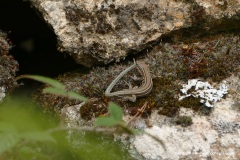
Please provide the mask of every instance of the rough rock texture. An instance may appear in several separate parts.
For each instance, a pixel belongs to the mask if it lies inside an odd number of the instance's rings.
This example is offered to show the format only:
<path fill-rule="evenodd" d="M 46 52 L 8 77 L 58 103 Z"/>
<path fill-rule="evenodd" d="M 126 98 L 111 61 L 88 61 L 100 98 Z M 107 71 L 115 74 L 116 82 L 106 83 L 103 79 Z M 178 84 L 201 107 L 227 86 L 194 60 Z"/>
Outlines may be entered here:
<path fill-rule="evenodd" d="M 137 121 L 136 127 L 142 129 L 151 134 L 157 137 L 163 141 L 166 148 L 166 152 L 161 144 L 150 137 L 146 135 L 137 136 L 129 140 L 130 146 L 130 152 L 134 158 L 145 160 L 156 160 L 167 159 L 171 160 L 180 159 L 217 159 L 236 160 L 240 158 L 240 109 L 238 104 L 237 108 L 233 106 L 237 100 L 233 97 L 237 94 L 228 95 L 228 97 L 220 102 L 216 103 L 212 113 L 208 116 L 197 113 L 191 109 L 183 108 L 180 109 L 179 115 L 184 116 L 191 116 L 193 124 L 187 127 L 182 127 L 176 124 L 174 118 L 170 118 L 162 115 L 157 114 L 157 112 L 152 113 L 148 120 L 148 125 L 142 118 Z M 62 109 L 62 113 L 66 119 L 68 126 L 80 126 L 93 123 L 91 121 L 87 122 L 82 120 L 81 116 L 78 111 L 83 104 L 80 104 Z M 233 87 L 237 84 L 239 87 L 239 77 L 232 76 L 226 80 L 232 92 L 236 91 L 236 87 Z M 123 120 L 129 121 L 132 117 L 126 116 Z M 149 123 L 152 127 L 148 127 Z"/>
<path fill-rule="evenodd" d="M 13 90 L 18 85 L 15 78 L 15 75 L 18 70 L 18 64 L 13 58 L 11 55 L 8 55 L 8 52 L 11 47 L 11 45 L 7 38 L 6 34 L 0 31 L 0 102 L 6 95 L 6 94 Z"/>
<path fill-rule="evenodd" d="M 178 39 L 182 36 L 188 36 L 192 33 L 196 34 L 198 33 L 215 32 L 219 30 L 239 29 L 240 23 L 240 0 L 218 0 L 214 1 L 210 0 L 185 0 L 181 1 L 173 0 L 136 0 L 132 1 L 118 0 L 98 0 L 96 1 L 90 0 L 29 0 L 36 9 L 40 11 L 46 21 L 53 29 L 58 38 L 59 46 L 59 50 L 64 51 L 72 55 L 77 63 L 87 66 L 92 66 L 97 64 L 108 63 L 112 61 L 118 61 L 125 58 L 129 53 L 137 53 L 150 47 L 158 40 L 165 36 L 173 36 Z"/>
<path fill-rule="evenodd" d="M 79 102 L 74 101 L 54 95 L 43 95 L 39 94 L 38 97 L 46 107 L 53 106 L 57 111 L 61 110 L 67 120 L 67 125 L 91 125 L 87 122 L 94 122 L 94 118 L 100 115 L 105 115 L 102 109 L 106 109 L 107 103 L 111 101 L 118 103 L 123 109 L 126 116 L 126 121 L 128 121 L 127 117 L 135 115 L 143 105 L 147 101 L 149 105 L 141 115 L 146 118 L 149 117 L 149 124 L 145 123 L 144 119 L 140 119 L 137 124 L 137 128 L 144 129 L 158 137 L 164 141 L 167 151 L 163 150 L 161 145 L 150 138 L 144 135 L 131 140 L 131 150 L 129 150 L 135 159 L 147 159 L 151 160 L 168 159 L 227 159 L 231 160 L 239 159 L 239 146 L 240 88 L 239 72 L 240 52 L 240 35 L 237 33 L 222 33 L 215 35 L 210 35 L 199 38 L 188 38 L 179 42 L 162 42 L 146 54 L 136 57 L 136 60 L 141 60 L 148 64 L 153 78 L 153 89 L 150 94 L 145 97 L 137 98 L 137 102 L 122 102 L 120 97 L 114 97 L 110 98 L 104 97 L 104 92 L 107 87 L 116 76 L 132 64 L 132 60 L 120 64 L 116 63 L 107 67 L 97 67 L 84 73 L 75 72 L 62 75 L 58 79 L 66 85 L 66 89 L 80 93 L 94 100 L 86 105 Z M 193 78 L 197 78 L 208 82 L 215 88 L 221 81 L 226 80 L 226 84 L 229 89 L 227 96 L 222 98 L 221 102 L 215 103 L 212 109 L 205 107 L 199 103 L 199 99 L 188 97 L 181 101 L 178 101 L 180 92 L 182 88 L 181 84 L 186 84 L 188 80 Z M 140 79 L 144 79 L 135 69 L 124 76 L 114 89 L 121 90 L 128 87 L 125 81 L 129 82 L 135 86 L 141 86 L 141 80 L 136 82 L 130 77 L 135 75 Z M 178 125 L 180 121 L 176 122 L 177 116 L 187 116 L 183 122 L 184 124 Z M 152 129 L 147 127 L 153 125 Z M 184 128 L 181 126 L 188 126 Z"/>
<path fill-rule="evenodd" d="M 153 127 L 151 128 L 146 128 L 145 131 L 160 138 L 165 144 L 167 151 L 164 151 L 161 145 L 151 138 L 145 135 L 137 137 L 133 140 L 132 147 L 133 148 L 143 155 L 144 159 L 152 160 L 169 159 L 183 159 L 187 158 L 198 159 L 205 159 L 209 158 L 216 159 L 230 159 L 235 160 L 239 159 L 240 147 L 240 123 L 239 121 L 240 113 L 230 107 L 232 107 L 233 99 L 229 98 L 217 104 L 214 110 L 210 116 L 203 116 L 195 114 L 189 109 L 181 109 L 180 115 L 187 115 L 192 117 L 193 124 L 191 126 L 184 128 L 180 126 L 172 125 L 170 120 L 165 119 L 164 123 L 164 118 L 156 114 L 152 114 L 151 120 Z M 168 121 L 170 123 L 165 123 Z"/>
<path fill-rule="evenodd" d="M 240 40 L 239 35 L 218 35 L 199 40 L 182 41 L 182 37 L 187 37 L 216 32 L 222 30 L 239 29 L 240 20 L 240 0 L 188 0 L 177 1 L 171 0 L 136 0 L 132 1 L 116 0 L 100 0 L 96 1 L 90 0 L 30 0 L 33 6 L 41 12 L 46 22 L 50 24 L 57 36 L 59 44 L 59 50 L 67 52 L 73 56 L 78 63 L 88 66 L 124 59 L 128 54 L 146 51 L 162 38 L 171 36 L 175 43 L 162 43 L 151 51 L 139 58 L 149 64 L 154 83 L 153 90 L 150 95 L 141 99 L 137 99 L 137 103 L 120 103 L 126 115 L 134 115 L 146 100 L 151 105 L 143 114 L 149 116 L 149 123 L 154 127 L 148 128 L 143 119 L 139 120 L 136 126 L 160 138 L 165 144 L 167 151 L 164 151 L 161 145 L 146 135 L 139 136 L 130 140 L 131 152 L 136 159 L 146 159 L 150 160 L 171 159 L 240 159 L 240 136 L 239 121 L 240 113 L 239 76 L 226 79 L 227 85 L 231 90 L 226 99 L 216 103 L 211 111 L 206 110 L 207 114 L 197 112 L 205 107 L 199 105 L 199 101 L 190 100 L 184 103 L 179 103 L 177 95 L 180 91 L 178 84 L 192 78 L 200 78 L 218 83 L 233 73 L 239 74 L 239 48 Z M 119 65 L 116 64 L 107 68 L 95 68 L 87 74 L 81 75 L 77 73 L 70 75 L 66 75 L 59 79 L 66 84 L 66 88 L 83 94 L 88 97 L 96 97 L 107 103 L 108 99 L 102 96 L 106 88 L 116 76 L 131 63 Z M 39 96 L 43 103 L 55 106 L 59 111 L 62 107 L 62 112 L 67 120 L 68 125 L 84 125 L 82 110 L 84 105 L 74 105 L 80 102 L 73 102 L 68 105 L 69 101 L 52 95 Z M 175 123 L 175 115 L 191 117 L 193 124 L 184 128 Z M 103 106 L 98 100 L 87 106 L 91 109 Z M 104 115 L 98 110 L 88 117 L 92 121 L 97 114 Z M 125 78 L 117 87 L 123 89 L 127 87 L 124 82 Z M 141 82 L 132 82 L 139 85 Z M 120 102 L 113 98 L 114 102 Z M 127 78 L 128 83 L 130 78 Z"/>
<path fill-rule="evenodd" d="M 149 67 L 153 80 L 153 91 L 147 96 L 142 98 L 138 98 L 135 103 L 122 102 L 120 97 L 114 97 L 108 98 L 104 97 L 104 92 L 113 79 L 134 62 L 132 60 L 114 64 L 107 67 L 96 67 L 86 72 L 80 72 L 78 71 L 64 74 L 58 77 L 58 80 L 65 84 L 67 89 L 73 91 L 80 93 L 89 98 L 100 98 L 92 104 L 103 106 L 101 102 L 113 101 L 117 103 L 128 110 L 127 114 L 134 115 L 138 108 L 147 101 L 153 106 L 146 112 L 149 114 L 152 108 L 158 109 L 159 113 L 169 116 L 174 116 L 178 113 L 179 107 L 185 106 L 198 111 L 201 106 L 198 99 L 178 101 L 178 97 L 175 96 L 179 94 L 182 87 L 179 82 L 186 84 L 189 79 L 198 78 L 205 82 L 209 82 L 214 88 L 218 88 L 216 84 L 217 84 L 234 73 L 238 74 L 240 57 L 240 36 L 236 34 L 220 34 L 218 35 L 211 35 L 203 38 L 189 39 L 176 43 L 163 42 L 146 54 L 136 57 L 136 60 L 144 61 Z M 66 98 L 57 97 L 56 95 L 52 95 L 40 93 L 34 97 L 39 100 L 44 107 L 54 107 L 57 111 L 66 105 L 72 105 L 80 103 L 75 101 L 70 101 Z M 143 78 L 136 68 L 123 77 L 122 78 L 113 89 L 114 91 L 126 89 L 129 87 L 126 82 L 130 83 L 134 86 L 140 86 Z M 136 81 L 130 77 L 135 75 L 138 77 Z M 97 115 L 104 114 L 101 110 Z"/>

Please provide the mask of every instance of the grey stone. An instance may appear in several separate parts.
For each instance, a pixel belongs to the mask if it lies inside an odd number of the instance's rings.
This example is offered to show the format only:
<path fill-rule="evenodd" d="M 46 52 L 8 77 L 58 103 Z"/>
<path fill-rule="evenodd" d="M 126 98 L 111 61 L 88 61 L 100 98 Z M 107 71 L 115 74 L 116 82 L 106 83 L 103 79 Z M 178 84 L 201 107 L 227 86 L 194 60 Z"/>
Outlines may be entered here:
<path fill-rule="evenodd" d="M 132 1 L 122 0 L 97 0 L 99 1 L 88 0 L 29 0 L 34 7 L 41 12 L 46 22 L 53 28 L 58 40 L 58 50 L 68 52 L 74 58 L 77 63 L 82 64 L 89 67 L 94 65 L 106 63 L 123 59 L 128 55 L 132 53 L 137 53 L 152 46 L 155 42 L 160 40 L 162 36 L 173 35 L 177 38 L 186 31 L 193 34 L 213 31 L 235 29 L 239 28 L 240 5 L 239 0 L 226 0 L 222 1 L 202 0 L 183 1 L 165 0 L 136 0 Z"/>

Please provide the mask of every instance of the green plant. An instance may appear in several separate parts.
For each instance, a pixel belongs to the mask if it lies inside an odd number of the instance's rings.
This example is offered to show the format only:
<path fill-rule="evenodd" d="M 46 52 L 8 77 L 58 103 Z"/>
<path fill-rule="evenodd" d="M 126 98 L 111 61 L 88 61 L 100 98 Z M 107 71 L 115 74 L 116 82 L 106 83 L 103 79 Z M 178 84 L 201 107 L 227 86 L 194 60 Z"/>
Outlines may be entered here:
<path fill-rule="evenodd" d="M 58 122 L 56 119 L 50 117 L 39 110 L 27 99 L 21 97 L 16 99 L 10 99 L 10 101 L 6 101 L 1 103 L 0 108 L 0 160 L 13 160 L 38 159 L 59 159 L 63 160 L 71 157 L 72 156 L 66 147 L 67 142 L 68 141 L 64 140 L 65 135 L 61 133 L 56 133 L 51 132 L 51 129 L 57 126 Z"/>
<path fill-rule="evenodd" d="M 77 153 L 73 157 L 83 157 L 83 154 L 80 155 L 78 150 L 75 152 L 75 147 L 73 150 L 69 151 L 68 141 L 66 140 L 66 136 L 63 131 L 68 131 L 70 130 L 75 131 L 95 133 L 103 133 L 120 134 L 125 133 L 133 135 L 139 134 L 143 133 L 148 135 L 160 143 L 161 143 L 165 150 L 165 147 L 162 141 L 156 137 L 142 131 L 137 130 L 129 128 L 123 120 L 123 113 L 121 108 L 117 104 L 110 102 L 108 108 L 109 116 L 97 117 L 95 123 L 95 127 L 72 127 L 60 126 L 56 123 L 47 127 L 42 127 L 49 123 L 44 121 L 44 125 L 40 125 L 40 127 L 38 123 L 33 123 L 34 121 L 28 117 L 36 118 L 36 112 L 27 112 L 28 114 L 23 113 L 23 115 L 17 115 L 22 112 L 18 112 L 16 107 L 12 107 L 12 111 L 9 106 L 5 107 L 0 106 L 0 109 L 6 109 L 6 113 L 1 110 L 0 119 L 0 159 L 19 159 L 19 160 L 32 158 L 39 159 L 67 159 L 73 156 L 72 153 Z M 87 102 L 88 100 L 87 98 L 74 92 L 70 91 L 66 91 L 65 86 L 61 83 L 53 79 L 46 77 L 35 75 L 22 75 L 17 78 L 18 80 L 24 78 L 32 79 L 46 84 L 48 86 L 43 89 L 43 93 L 49 94 L 53 94 L 66 97 L 70 99 L 74 99 Z M 58 148 L 56 152 L 51 152 L 55 148 Z M 16 100 L 16 104 L 12 106 L 19 106 Z M 58 145 L 60 141 L 63 145 Z M 62 155 L 59 151 L 65 153 Z M 26 117 L 25 121 L 22 117 Z M 102 151 L 107 153 L 107 150 Z M 48 152 L 52 153 L 49 156 Z M 39 122 L 39 119 L 35 120 Z M 97 157 L 92 157 L 93 159 Z M 58 135 L 56 138 L 56 134 Z"/>
<path fill-rule="evenodd" d="M 43 89 L 43 93 L 53 94 L 61 96 L 64 96 L 70 99 L 74 99 L 82 101 L 86 101 L 88 100 L 86 97 L 82 96 L 77 93 L 70 91 L 66 91 L 64 85 L 56 80 L 47 77 L 35 75 L 23 75 L 17 78 L 18 79 L 27 78 L 35 80 L 46 84 L 49 85 L 49 86 Z M 120 107 L 117 105 L 111 102 L 109 104 L 109 110 L 110 116 L 108 117 L 98 117 L 96 120 L 95 126 L 108 127 L 116 127 L 116 130 L 114 130 L 115 132 L 119 130 L 119 128 L 121 128 L 120 130 L 124 131 L 130 134 L 132 134 L 139 133 L 135 130 L 129 129 L 124 121 L 122 121 L 123 113 Z M 91 130 L 91 128 L 86 128 L 82 127 L 84 128 L 78 128 L 78 130 Z M 94 130 L 97 131 L 101 131 L 99 130 Z M 71 129 L 75 129 L 77 128 L 73 128 Z"/>
<path fill-rule="evenodd" d="M 87 98 L 76 93 L 71 91 L 66 91 L 64 85 L 58 81 L 47 77 L 35 75 L 23 75 L 16 78 L 19 79 L 26 78 L 35 80 L 46 84 L 50 86 L 43 89 L 43 93 L 54 94 L 61 96 L 62 96 L 66 97 L 70 99 L 74 99 L 82 101 L 86 101 L 88 100 Z"/>
<path fill-rule="evenodd" d="M 123 117 L 123 113 L 120 107 L 114 103 L 110 102 L 109 107 L 109 111 L 110 115 L 107 117 L 98 117 L 96 120 L 95 124 L 96 126 L 109 127 L 115 127 L 116 129 L 116 133 L 124 133 L 133 134 L 137 134 L 142 133 L 138 130 L 130 129 L 127 125 L 122 119 Z"/>

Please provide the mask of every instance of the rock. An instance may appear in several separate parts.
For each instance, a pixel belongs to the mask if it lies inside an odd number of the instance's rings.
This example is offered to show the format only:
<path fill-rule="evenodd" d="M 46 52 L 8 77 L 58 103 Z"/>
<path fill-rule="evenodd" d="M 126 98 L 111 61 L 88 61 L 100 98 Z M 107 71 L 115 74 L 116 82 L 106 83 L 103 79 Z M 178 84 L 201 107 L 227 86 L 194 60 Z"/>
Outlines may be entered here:
<path fill-rule="evenodd" d="M 161 120 L 165 117 L 160 116 L 156 114 L 152 114 L 150 120 L 153 126 L 152 128 L 146 128 L 145 131 L 157 137 L 163 141 L 167 150 L 165 152 L 164 149 L 161 145 L 150 137 L 146 135 L 138 136 L 132 140 L 131 148 L 136 150 L 143 155 L 144 159 L 152 160 L 169 159 L 182 159 L 186 158 L 199 159 L 205 159 L 209 158 L 216 159 L 238 159 L 237 156 L 240 150 L 239 127 L 239 119 L 240 113 L 235 111 L 231 109 L 233 99 L 229 98 L 217 103 L 214 110 L 210 116 L 202 116 L 192 112 L 191 109 L 181 108 L 180 115 L 187 115 L 192 117 L 193 121 L 192 125 L 184 128 L 179 126 L 173 125 L 168 125 L 172 123 L 170 120 L 165 118 L 165 121 Z M 222 128 L 216 127 L 216 124 L 221 125 L 220 121 L 224 121 L 224 123 L 230 124 L 232 127 Z M 166 123 L 167 120 L 170 123 Z"/>
<path fill-rule="evenodd" d="M 166 36 L 172 36 L 178 39 L 180 35 L 187 36 L 194 34 L 207 32 L 215 32 L 219 30 L 239 29 L 240 4 L 239 1 L 234 2 L 230 0 L 218 1 L 206 0 L 208 1 L 196 0 L 189 1 L 159 0 L 154 1 L 142 0 L 129 1 L 121 0 L 107 0 L 91 1 L 65 0 L 61 1 L 55 0 L 30 0 L 31 4 L 40 12 L 45 20 L 53 29 L 57 36 L 59 49 L 72 55 L 76 62 L 89 67 L 94 65 L 118 61 L 124 58 L 131 53 L 137 53 L 152 46 L 157 41 Z"/>
<path fill-rule="evenodd" d="M 131 153 L 133 158 L 142 159 L 153 160 L 170 159 L 168 160 L 183 159 L 205 159 L 209 158 L 216 159 L 238 159 L 240 148 L 240 131 L 239 122 L 240 112 L 232 108 L 234 100 L 230 97 L 228 98 L 216 103 L 214 109 L 210 115 L 210 116 L 201 115 L 188 108 L 181 108 L 179 114 L 181 116 L 191 116 L 193 124 L 187 127 L 182 127 L 179 125 L 174 124 L 172 118 L 157 114 L 156 111 L 151 114 L 149 121 L 153 127 L 148 127 L 143 119 L 139 119 L 136 124 L 137 128 L 143 129 L 150 134 L 162 140 L 166 149 L 158 142 L 147 135 L 146 134 L 130 138 L 127 143 L 130 143 L 129 153 Z M 82 104 L 61 109 L 68 126 L 82 126 L 84 125 L 91 126 L 94 120 L 88 121 L 83 121 L 78 111 Z M 129 121 L 132 116 L 125 116 L 123 121 Z M 227 81 L 229 82 L 237 77 L 232 76 Z"/>
<path fill-rule="evenodd" d="M 185 108 L 181 107 L 178 116 L 184 116 L 191 117 L 192 123 L 190 126 L 184 127 L 175 123 L 174 118 L 167 117 L 163 115 L 159 115 L 156 110 L 154 110 L 148 120 L 149 124 L 141 118 L 136 122 L 136 127 L 147 132 L 163 141 L 166 151 L 161 144 L 152 138 L 146 135 L 142 135 L 130 138 L 129 142 L 122 141 L 125 143 L 130 143 L 130 147 L 129 152 L 134 158 L 141 159 L 155 160 L 168 159 L 172 160 L 177 159 L 221 159 L 238 159 L 240 150 L 240 125 L 239 116 L 240 118 L 239 98 L 234 96 L 239 96 L 238 89 L 240 82 L 239 77 L 233 75 L 225 80 L 228 88 L 229 88 L 230 92 L 227 98 L 223 99 L 219 102 L 216 102 L 213 109 L 209 115 L 204 115 L 189 108 Z M 62 115 L 64 112 L 64 117 L 67 122 L 68 126 L 74 125 L 77 126 L 82 126 L 84 125 L 91 126 L 94 120 L 88 121 L 84 121 L 79 113 L 79 108 L 82 107 L 83 103 L 82 104 L 69 107 L 62 109 Z M 133 117 L 126 115 L 123 119 L 127 122 Z M 237 105 L 237 107 L 233 106 Z"/>
<path fill-rule="evenodd" d="M 161 44 L 137 59 L 149 64 L 150 70 L 153 80 L 153 89 L 150 94 L 145 97 L 137 98 L 136 102 L 122 102 L 120 97 L 105 98 L 104 92 L 113 79 L 133 63 L 132 61 L 124 62 L 120 64 L 116 63 L 107 67 L 95 67 L 85 74 L 77 73 L 69 73 L 57 78 L 66 85 L 66 89 L 80 93 L 89 98 L 98 98 L 100 101 L 94 101 L 93 108 L 102 108 L 102 103 L 106 104 L 110 101 L 118 103 L 124 110 L 124 119 L 127 123 L 147 101 L 150 107 L 147 107 L 142 116 L 149 117 L 149 124 L 145 123 L 146 119 L 139 119 L 136 124 L 137 128 L 144 130 L 154 135 L 163 141 L 167 149 L 165 152 L 162 145 L 146 135 L 139 136 L 135 138 L 131 138 L 126 144 L 131 143 L 129 151 L 135 159 L 146 159 L 150 160 L 171 159 L 238 159 L 240 150 L 239 143 L 239 137 L 240 97 L 239 90 L 240 82 L 239 78 L 240 38 L 239 34 L 230 33 L 224 33 L 216 35 L 210 35 L 205 37 L 193 39 L 188 38 L 180 43 L 176 43 L 162 42 Z M 214 104 L 214 107 L 205 107 L 199 103 L 199 99 L 191 99 L 185 98 L 181 101 L 178 101 L 182 88 L 181 84 L 186 84 L 188 80 L 193 78 L 197 78 L 204 82 L 206 81 L 215 88 L 225 80 L 225 84 L 228 89 L 228 94 L 224 95 L 222 99 Z M 79 112 L 84 104 L 77 105 L 78 102 L 72 102 L 67 99 L 63 99 L 54 95 L 39 95 L 42 99 L 43 104 L 51 104 L 63 113 L 68 126 L 74 125 L 85 126 L 83 125 L 92 126 L 87 122 L 93 122 L 96 114 L 92 114 L 90 121 L 84 121 Z M 135 73 L 137 78 L 144 79 L 138 74 L 137 69 L 125 75 L 114 89 L 119 90 L 128 88 L 126 82 L 130 82 L 134 86 L 141 86 L 141 81 L 134 82 L 133 78 Z M 192 121 L 186 125 L 176 124 L 176 116 L 191 118 Z"/>
<path fill-rule="evenodd" d="M 150 137 L 146 135 L 139 136 L 132 139 L 131 148 L 139 153 L 143 155 L 144 159 L 152 160 L 169 159 L 205 159 L 209 158 L 216 159 L 238 159 L 240 150 L 240 123 L 239 119 L 240 115 L 240 110 L 233 107 L 237 100 L 231 95 L 226 99 L 216 103 L 212 112 L 209 116 L 205 116 L 195 113 L 190 109 L 185 108 L 181 108 L 179 114 L 181 116 L 188 116 L 192 117 L 193 125 L 183 128 L 178 125 L 174 125 L 171 123 L 171 119 L 157 114 L 156 113 L 152 114 L 149 120 L 152 123 L 153 127 L 149 128 L 145 128 L 145 131 L 157 137 L 163 141 L 167 150 L 165 152 L 164 149 L 161 145 Z M 237 90 L 236 86 L 239 86 L 239 78 L 235 76 L 232 76 L 226 79 L 229 87 L 231 88 L 232 92 Z M 142 126 L 141 121 L 136 125 Z"/>
<path fill-rule="evenodd" d="M 18 86 L 18 85 L 15 78 L 16 73 L 18 70 L 18 63 L 14 60 L 12 56 L 8 54 L 9 49 L 11 48 L 11 44 L 7 38 L 6 34 L 0 31 L 0 101 L 11 91 L 16 87 Z"/>
<path fill-rule="evenodd" d="M 188 39 L 179 43 L 169 43 L 163 42 L 158 46 L 147 53 L 149 54 L 141 56 L 136 59 L 142 61 L 149 65 L 150 70 L 153 80 L 154 86 L 152 91 L 147 97 L 139 98 L 133 107 L 142 106 L 145 100 L 155 104 L 154 107 L 160 110 L 166 114 L 170 114 L 175 115 L 179 107 L 183 105 L 178 103 L 184 103 L 185 99 L 179 101 L 176 95 L 180 94 L 180 90 L 182 87 L 177 80 L 181 80 L 184 85 L 189 79 L 198 78 L 202 81 L 208 81 L 214 88 L 218 88 L 218 86 L 214 86 L 226 78 L 232 75 L 232 73 L 238 74 L 240 57 L 239 35 L 229 34 L 221 34 L 219 35 L 211 35 L 206 37 L 194 39 Z M 65 74 L 58 77 L 58 80 L 62 82 L 66 87 L 66 89 L 80 93 L 89 98 L 99 98 L 104 97 L 104 93 L 109 84 L 124 70 L 133 64 L 133 60 L 113 64 L 107 67 L 96 67 L 86 72 L 77 71 Z M 49 108 L 54 107 L 57 111 L 67 104 L 74 105 L 80 102 L 70 101 L 67 98 L 59 97 L 52 95 L 40 93 L 34 97 L 39 100 L 43 106 Z M 143 78 L 136 68 L 127 74 L 119 81 L 118 85 L 113 88 L 116 91 L 130 88 L 129 87 L 126 82 L 130 83 L 134 86 L 140 86 L 141 82 Z M 115 102 L 126 108 L 132 107 L 132 104 L 121 102 L 121 98 L 117 97 L 111 97 L 110 100 Z M 195 106 L 199 106 L 200 99 L 192 103 L 188 104 L 188 107 Z M 195 107 L 194 110 L 199 110 L 199 107 Z M 133 79 L 134 75 L 138 78 Z"/>

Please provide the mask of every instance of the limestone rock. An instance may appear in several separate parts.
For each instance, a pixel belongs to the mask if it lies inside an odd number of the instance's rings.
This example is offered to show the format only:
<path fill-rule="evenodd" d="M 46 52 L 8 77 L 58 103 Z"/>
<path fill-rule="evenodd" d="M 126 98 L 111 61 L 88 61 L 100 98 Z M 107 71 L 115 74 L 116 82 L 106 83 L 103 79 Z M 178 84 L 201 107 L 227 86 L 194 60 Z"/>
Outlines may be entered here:
<path fill-rule="evenodd" d="M 77 63 L 82 64 L 89 67 L 94 65 L 118 61 L 125 58 L 128 54 L 137 53 L 151 46 L 163 36 L 178 32 L 178 34 L 189 29 L 195 33 L 199 30 L 203 31 L 213 31 L 239 28 L 239 21 L 240 5 L 239 0 L 231 0 L 215 1 L 209 0 L 205 1 L 199 0 L 185 1 L 163 0 L 136 0 L 132 1 L 120 0 L 99 0 L 95 1 L 91 0 L 30 0 L 31 4 L 40 11 L 46 21 L 53 29 L 58 39 L 59 50 L 64 51 L 72 55 Z"/>
<path fill-rule="evenodd" d="M 155 104 L 154 109 L 145 111 L 145 115 L 149 116 L 148 123 L 143 119 L 138 119 L 136 127 L 152 134 L 161 139 L 167 148 L 166 152 L 159 143 L 155 141 L 150 137 L 144 135 L 129 139 L 130 147 L 129 151 L 133 158 L 138 159 L 158 160 L 165 159 L 239 159 L 240 147 L 239 141 L 240 127 L 239 121 L 240 113 L 240 102 L 239 57 L 240 38 L 239 34 L 221 34 L 195 39 L 180 43 L 162 43 L 146 55 L 139 58 L 140 60 L 149 64 L 154 84 L 152 92 L 147 97 L 138 98 L 135 103 L 121 102 L 121 97 L 112 97 L 111 101 L 118 103 L 124 110 L 124 121 L 128 122 L 140 107 L 146 102 L 150 104 Z M 134 62 L 131 61 L 127 63 L 115 64 L 108 67 L 96 67 L 86 74 L 73 73 L 63 76 L 59 80 L 66 85 L 66 89 L 80 93 L 89 98 L 102 98 L 103 103 L 107 102 L 103 95 L 105 90 L 114 78 Z M 195 102 L 192 98 L 186 103 L 179 104 L 178 98 L 182 88 L 181 84 L 187 83 L 188 79 L 194 78 L 195 75 L 203 81 L 207 80 L 214 88 L 218 88 L 220 82 L 225 80 L 228 93 L 224 98 L 214 104 L 214 108 L 205 107 L 199 104 L 199 100 Z M 42 102 L 52 104 L 58 107 L 56 109 L 62 108 L 61 112 L 66 120 L 68 126 L 75 125 L 84 126 L 85 122 L 89 127 L 89 121 L 84 121 L 81 115 L 80 109 L 83 104 L 78 105 L 74 103 L 69 104 L 69 100 L 64 100 L 56 97 L 43 95 Z M 176 123 L 174 115 L 191 117 L 192 121 L 192 125 L 184 127 Z M 140 84 L 135 85 L 132 79 L 133 74 L 129 73 L 115 88 L 117 90 L 128 88 L 126 82 L 130 82 L 135 86 Z M 90 122 L 94 122 L 95 113 L 94 115 Z M 101 106 L 100 102 L 93 107 Z M 154 127 L 148 128 L 152 125 Z M 136 75 L 137 77 L 142 75 Z"/>
<path fill-rule="evenodd" d="M 131 148 L 135 150 L 142 155 L 146 159 L 151 160 L 172 159 L 170 160 L 179 159 L 206 159 L 210 158 L 215 159 L 238 159 L 238 154 L 240 150 L 240 143 L 239 132 L 240 126 L 239 119 L 240 113 L 231 109 L 233 99 L 229 98 L 228 99 L 218 102 L 212 114 L 208 117 L 203 116 L 195 114 L 189 109 L 181 108 L 180 115 L 184 115 L 191 116 L 193 120 L 193 124 L 189 127 L 183 128 L 179 126 L 169 125 L 166 121 L 172 122 L 167 118 L 162 117 L 156 114 L 152 114 L 150 120 L 154 126 L 151 128 L 146 128 L 145 131 L 157 137 L 163 141 L 166 147 L 166 151 L 164 151 L 163 147 L 157 142 L 150 137 L 146 135 L 139 136 L 132 140 Z M 232 127 L 223 128 L 222 124 L 226 124 Z"/>
<path fill-rule="evenodd" d="M 128 141 L 130 146 L 129 152 L 134 159 L 146 160 L 155 160 L 170 159 L 168 160 L 183 159 L 239 159 L 240 145 L 240 125 L 239 120 L 240 114 L 239 110 L 234 109 L 233 105 L 236 103 L 232 95 L 220 102 L 217 102 L 212 113 L 208 116 L 199 114 L 188 108 L 181 108 L 179 114 L 182 116 L 191 116 L 193 123 L 191 126 L 185 127 L 180 126 L 173 123 L 173 119 L 159 114 L 156 112 L 152 113 L 148 120 L 152 127 L 148 127 L 143 119 L 139 118 L 135 126 L 140 129 L 143 129 L 150 134 L 160 139 L 164 143 L 166 150 L 164 148 L 158 141 L 145 134 L 130 138 Z M 85 125 L 90 126 L 94 121 L 83 121 L 78 111 L 83 104 L 84 103 L 77 105 L 61 109 L 68 126 L 81 126 Z M 232 76 L 227 79 L 226 80 L 229 86 L 232 90 L 236 90 L 236 88 L 232 88 L 237 82 L 239 85 L 239 77 Z M 133 118 L 129 116 L 125 116 L 124 121 L 128 121 Z"/>

